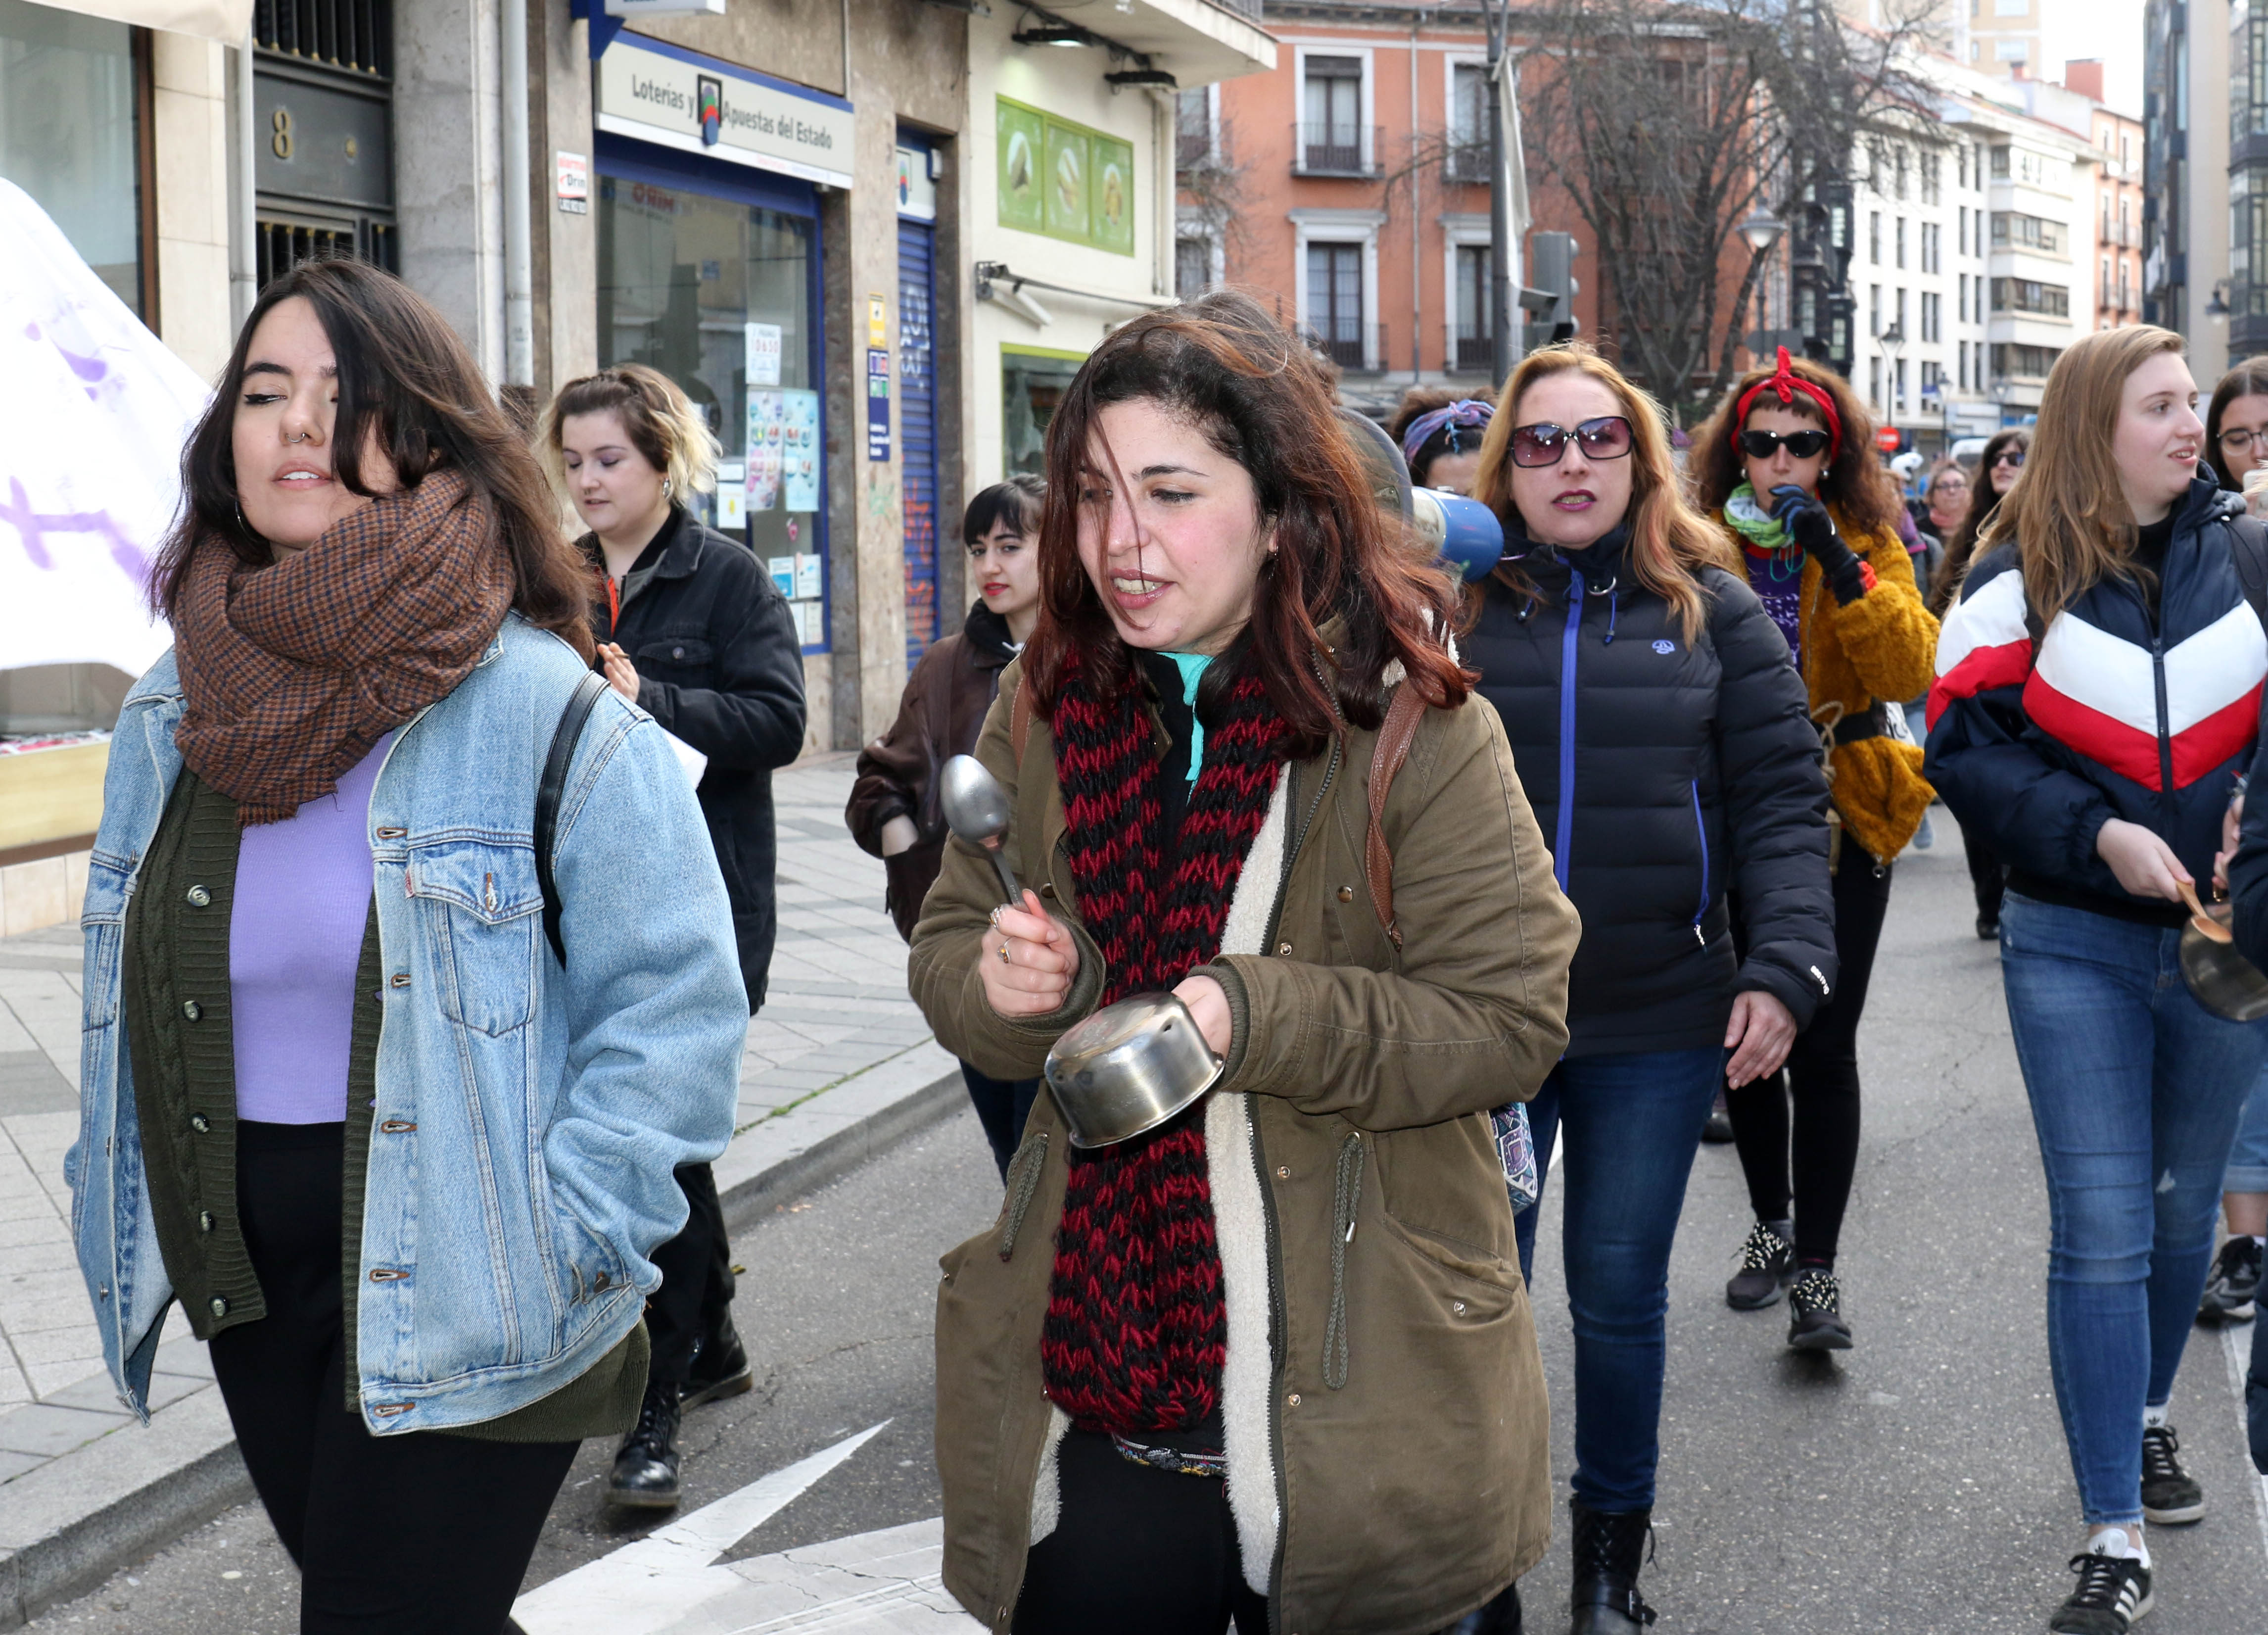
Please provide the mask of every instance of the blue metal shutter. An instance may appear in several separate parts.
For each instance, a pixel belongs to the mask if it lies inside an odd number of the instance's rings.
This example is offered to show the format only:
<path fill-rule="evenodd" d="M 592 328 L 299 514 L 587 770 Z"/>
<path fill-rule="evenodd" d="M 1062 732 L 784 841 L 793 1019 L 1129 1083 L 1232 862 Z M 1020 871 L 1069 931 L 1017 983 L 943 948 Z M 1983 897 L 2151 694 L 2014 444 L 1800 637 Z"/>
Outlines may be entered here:
<path fill-rule="evenodd" d="M 934 333 L 934 227 L 927 223 L 902 219 L 898 223 L 900 294 L 899 372 L 902 536 L 904 563 L 907 658 L 909 669 L 939 634 L 939 475 L 937 456 Z"/>

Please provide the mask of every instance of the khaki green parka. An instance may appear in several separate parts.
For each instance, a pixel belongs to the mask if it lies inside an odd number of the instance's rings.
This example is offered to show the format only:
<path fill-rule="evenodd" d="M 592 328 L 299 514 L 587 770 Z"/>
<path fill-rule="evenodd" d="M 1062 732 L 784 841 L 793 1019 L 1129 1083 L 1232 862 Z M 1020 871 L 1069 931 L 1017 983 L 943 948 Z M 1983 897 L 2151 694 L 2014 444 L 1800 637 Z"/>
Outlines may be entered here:
<path fill-rule="evenodd" d="M 1226 1071 L 1203 1112 L 1229 1331 L 1222 1392 L 1228 1491 L 1248 1582 L 1269 1596 L 1276 1635 L 1432 1635 L 1535 1565 L 1550 1539 L 1547 1400 L 1503 1174 L 1485 1109 L 1534 1094 L 1563 1052 L 1568 966 L 1579 935 L 1492 708 L 1476 696 L 1457 710 L 1427 710 L 1384 811 L 1403 948 L 1395 950 L 1373 908 L 1363 866 L 1373 733 L 1351 726 L 1318 757 L 1285 766 L 1233 899 L 1214 975 L 1229 995 L 1234 1027 Z M 946 1587 L 995 1631 L 1009 1629 L 1029 1546 L 1052 1529 L 1058 1508 L 1054 1453 L 1068 1421 L 1045 1397 L 1040 1346 L 1068 1159 L 1065 1128 L 1049 1094 L 1033 1108 L 995 1226 L 944 1256 L 937 1321 L 937 1453 L 944 1490 Z M 1010 667 L 975 753 L 1013 797 L 1007 861 L 1075 932 L 1081 964 L 1066 1005 L 1043 1019 L 1003 1019 L 984 998 L 976 961 L 999 887 L 982 852 L 953 840 L 913 937 L 909 986 L 944 1046 L 1004 1079 L 1038 1076 L 1052 1041 L 1096 1007 L 1103 957 L 1079 923 L 1050 736 L 1035 718 L 1019 766 L 1010 740 L 1021 662 Z"/>

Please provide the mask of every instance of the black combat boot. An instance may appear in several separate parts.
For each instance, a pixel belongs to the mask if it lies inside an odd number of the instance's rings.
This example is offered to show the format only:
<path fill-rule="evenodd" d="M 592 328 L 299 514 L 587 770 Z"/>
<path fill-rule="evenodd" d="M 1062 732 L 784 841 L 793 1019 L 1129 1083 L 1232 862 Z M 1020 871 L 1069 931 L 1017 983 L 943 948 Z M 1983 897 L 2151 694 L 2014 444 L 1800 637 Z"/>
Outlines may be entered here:
<path fill-rule="evenodd" d="M 682 1406 L 686 1410 L 722 1397 L 746 1393 L 753 1388 L 752 1371 L 743 1344 L 728 1315 L 716 1331 L 703 1340 L 691 1364 L 682 1396 Z"/>
<path fill-rule="evenodd" d="M 608 1483 L 607 1499 L 615 1506 L 641 1508 L 671 1508 L 680 1503 L 679 1469 L 681 1455 L 677 1442 L 681 1414 L 680 1388 L 677 1384 L 649 1381 L 637 1424 L 620 1448 Z"/>
<path fill-rule="evenodd" d="M 1657 1614 L 1642 1600 L 1636 1585 L 1652 1535 L 1650 1511 L 1610 1515 L 1592 1511 L 1579 1501 L 1571 1501 L 1572 1525 L 1572 1581 L 1571 1635 L 1633 1635 L 1655 1623 Z"/>

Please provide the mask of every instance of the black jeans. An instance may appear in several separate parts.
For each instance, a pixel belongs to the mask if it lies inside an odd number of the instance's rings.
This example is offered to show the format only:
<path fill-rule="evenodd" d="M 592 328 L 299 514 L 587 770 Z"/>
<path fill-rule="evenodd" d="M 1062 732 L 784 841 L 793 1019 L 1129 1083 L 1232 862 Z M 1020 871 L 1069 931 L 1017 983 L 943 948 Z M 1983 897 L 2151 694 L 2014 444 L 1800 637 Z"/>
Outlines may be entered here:
<path fill-rule="evenodd" d="M 247 1245 L 266 1306 L 266 1316 L 217 1334 L 210 1353 L 247 1469 L 278 1536 L 301 1571 L 301 1635 L 499 1635 L 551 1506 L 579 1444 L 493 1442 L 431 1432 L 374 1438 L 344 1404 L 342 1279 L 342 1125 L 239 1124 L 238 1197 Z"/>
<path fill-rule="evenodd" d="M 1266 1601 L 1246 1585 L 1233 1524 L 1222 1479 L 1156 1470 L 1123 1459 L 1107 1435 L 1074 1430 L 1064 1434 L 1058 1460 L 1061 1506 L 1056 1530 L 1031 1549 L 1012 1624 L 1013 1635 L 1220 1635 L 1233 1623 L 1239 1635 L 1266 1635 Z"/>
<path fill-rule="evenodd" d="M 1832 883 L 1839 976 L 1835 992 L 1794 1042 L 1784 1072 L 1727 1094 L 1727 1107 L 1754 1212 L 1760 1220 L 1786 1219 L 1793 1205 L 1797 1260 L 1832 1269 L 1856 1167 L 1861 1123 L 1856 1040 L 1889 896 L 1892 870 L 1880 867 L 1846 836 L 1842 860 Z"/>
<path fill-rule="evenodd" d="M 1998 922 L 2005 888 L 2005 868 L 1986 837 L 1974 826 L 1963 825 L 1962 831 L 1965 857 L 1980 919 Z"/>
<path fill-rule="evenodd" d="M 737 1287 L 725 1219 L 709 1163 L 680 1165 L 674 1173 L 688 1204 L 688 1219 L 679 1234 L 656 1249 L 652 1257 L 663 1279 L 649 1300 L 645 1314 L 652 1348 L 648 1382 L 685 1384 L 702 1344 L 718 1334 L 728 1319 Z"/>
<path fill-rule="evenodd" d="M 968 1093 L 1005 1183 L 1006 1167 L 1020 1142 L 1026 1121 L 1042 1086 L 1040 1079 L 1012 1081 L 995 1079 L 964 1062 L 960 1065 Z"/>

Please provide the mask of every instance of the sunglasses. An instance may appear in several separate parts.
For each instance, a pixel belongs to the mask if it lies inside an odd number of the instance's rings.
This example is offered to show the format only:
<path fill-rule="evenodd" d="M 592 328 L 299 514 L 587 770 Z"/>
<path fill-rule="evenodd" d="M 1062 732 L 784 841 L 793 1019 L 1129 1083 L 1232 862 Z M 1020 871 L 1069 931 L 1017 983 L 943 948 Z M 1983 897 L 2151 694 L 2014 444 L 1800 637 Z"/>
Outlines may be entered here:
<path fill-rule="evenodd" d="M 1829 448 L 1830 440 L 1828 432 L 1819 430 L 1805 430 L 1786 434 L 1750 430 L 1740 433 L 1739 443 L 1743 453 L 1752 459 L 1769 460 L 1783 445 L 1796 459 L 1811 459 Z"/>
<path fill-rule="evenodd" d="M 1994 467 L 2004 465 L 2017 468 L 2024 467 L 2026 457 L 2024 451 L 2017 449 L 2002 451 L 1993 460 Z"/>
<path fill-rule="evenodd" d="M 1563 460 L 1571 434 L 1567 429 L 1549 422 L 1515 427 L 1510 437 L 1513 463 L 1521 468 L 1544 468 L 1557 465 Z M 1585 458 L 1596 460 L 1619 459 L 1631 453 L 1633 434 L 1630 422 L 1621 416 L 1609 416 L 1583 421 L 1571 433 Z"/>

